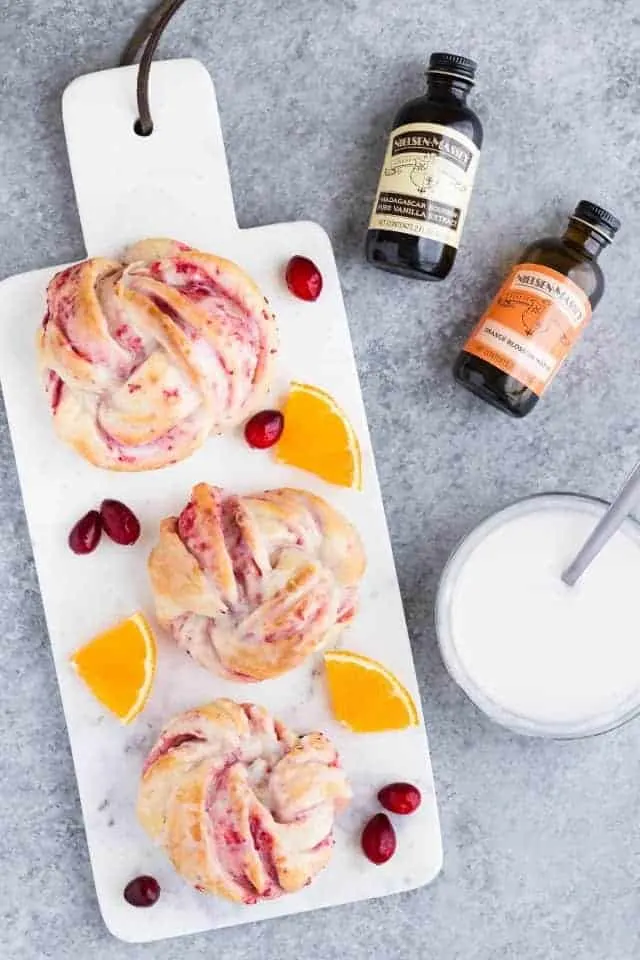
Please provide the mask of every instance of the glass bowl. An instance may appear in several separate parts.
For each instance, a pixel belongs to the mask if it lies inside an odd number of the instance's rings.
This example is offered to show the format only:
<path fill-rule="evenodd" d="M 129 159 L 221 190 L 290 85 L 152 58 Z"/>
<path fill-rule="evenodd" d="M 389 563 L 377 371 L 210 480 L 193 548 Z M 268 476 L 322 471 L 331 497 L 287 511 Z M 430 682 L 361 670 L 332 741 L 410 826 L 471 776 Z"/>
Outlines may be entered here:
<path fill-rule="evenodd" d="M 558 739 L 571 739 L 593 736 L 616 728 L 640 714 L 640 674 L 636 689 L 613 709 L 569 722 L 547 721 L 508 709 L 497 703 L 470 675 L 457 648 L 452 630 L 452 605 L 459 576 L 471 554 L 492 533 L 513 519 L 548 509 L 575 510 L 592 514 L 594 526 L 607 508 L 608 503 L 595 497 L 565 493 L 550 493 L 536 495 L 519 500 L 489 516 L 458 543 L 445 566 L 439 582 L 435 607 L 435 620 L 438 642 L 443 660 L 450 675 L 477 707 L 492 720 L 519 734 Z M 629 516 L 621 528 L 621 533 L 634 539 L 640 549 L 640 523 Z M 639 615 L 638 643 L 640 644 L 640 619 Z"/>

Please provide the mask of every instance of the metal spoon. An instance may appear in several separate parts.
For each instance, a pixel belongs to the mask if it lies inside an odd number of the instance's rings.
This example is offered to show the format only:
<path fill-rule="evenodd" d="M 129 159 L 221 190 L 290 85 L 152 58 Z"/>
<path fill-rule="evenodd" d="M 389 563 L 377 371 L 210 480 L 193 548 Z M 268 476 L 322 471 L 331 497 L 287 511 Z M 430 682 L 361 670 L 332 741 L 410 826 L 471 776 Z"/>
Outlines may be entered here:
<path fill-rule="evenodd" d="M 562 579 L 565 584 L 572 587 L 622 524 L 640 496 L 640 461 L 626 481 L 617 496 L 596 526 L 572 562 L 562 574 Z"/>

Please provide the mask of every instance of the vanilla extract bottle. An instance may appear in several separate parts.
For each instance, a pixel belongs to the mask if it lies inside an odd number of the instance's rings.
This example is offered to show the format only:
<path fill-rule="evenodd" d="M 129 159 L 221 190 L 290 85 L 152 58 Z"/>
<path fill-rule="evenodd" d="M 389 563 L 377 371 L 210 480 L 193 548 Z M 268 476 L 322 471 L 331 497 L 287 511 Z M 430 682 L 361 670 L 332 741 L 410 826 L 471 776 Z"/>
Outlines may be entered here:
<path fill-rule="evenodd" d="M 454 376 L 459 383 L 492 405 L 515 417 L 524 417 L 531 411 L 554 377 L 590 318 L 604 291 L 604 276 L 597 258 L 613 239 L 620 226 L 619 219 L 603 208 L 588 201 L 581 201 L 577 206 L 562 237 L 545 238 L 535 242 L 526 249 L 469 337 L 455 363 Z"/>
<path fill-rule="evenodd" d="M 447 53 L 432 53 L 427 71 L 427 93 L 405 104 L 396 115 L 386 153 L 366 239 L 366 258 L 373 266 L 405 276 L 427 280 L 442 280 L 449 274 L 457 253 L 469 204 L 483 136 L 482 126 L 478 117 L 466 102 L 474 82 L 476 63 L 469 58 Z"/>

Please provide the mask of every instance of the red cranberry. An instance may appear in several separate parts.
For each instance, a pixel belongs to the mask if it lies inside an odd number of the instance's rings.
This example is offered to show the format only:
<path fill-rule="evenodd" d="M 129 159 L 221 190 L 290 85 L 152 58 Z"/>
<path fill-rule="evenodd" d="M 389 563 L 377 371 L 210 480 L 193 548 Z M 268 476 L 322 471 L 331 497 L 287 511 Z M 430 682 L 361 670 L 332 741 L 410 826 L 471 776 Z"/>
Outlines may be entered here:
<path fill-rule="evenodd" d="M 100 511 L 105 532 L 115 542 L 122 545 L 132 545 L 137 541 L 140 535 L 140 523 L 131 510 L 122 502 L 115 500 L 103 500 Z"/>
<path fill-rule="evenodd" d="M 385 809 L 393 813 L 404 815 L 410 814 L 417 810 L 421 802 L 421 793 L 416 787 L 408 783 L 402 782 L 398 782 L 387 785 L 378 792 L 378 800 Z"/>
<path fill-rule="evenodd" d="M 248 444 L 254 448 L 265 449 L 271 447 L 280 439 L 284 426 L 284 416 L 279 410 L 264 410 L 254 415 L 245 425 L 245 438 Z"/>
<path fill-rule="evenodd" d="M 394 828 L 386 814 L 378 812 L 366 825 L 361 836 L 361 846 L 366 857 L 375 864 L 379 865 L 388 861 L 396 851 L 396 836 Z"/>
<path fill-rule="evenodd" d="M 97 546 L 100 540 L 102 531 L 102 520 L 100 515 L 96 510 L 90 511 L 77 522 L 69 533 L 68 542 L 70 548 L 74 553 L 82 555 L 91 553 Z"/>
<path fill-rule="evenodd" d="M 314 262 L 305 257 L 297 255 L 291 258 L 287 265 L 285 277 L 288 288 L 296 297 L 306 301 L 316 301 L 320 295 L 323 285 L 322 275 Z"/>
<path fill-rule="evenodd" d="M 143 875 L 137 877 L 129 882 L 124 890 L 124 899 L 131 905 L 135 907 L 149 907 L 154 905 L 157 901 L 160 895 L 160 886 L 157 880 L 150 876 Z"/>

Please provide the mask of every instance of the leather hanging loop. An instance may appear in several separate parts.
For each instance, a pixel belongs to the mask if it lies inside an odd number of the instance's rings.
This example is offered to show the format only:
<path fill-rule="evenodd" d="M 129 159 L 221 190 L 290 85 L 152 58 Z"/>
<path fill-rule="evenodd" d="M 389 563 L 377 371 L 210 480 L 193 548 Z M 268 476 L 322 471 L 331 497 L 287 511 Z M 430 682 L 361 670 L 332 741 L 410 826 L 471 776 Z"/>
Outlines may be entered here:
<path fill-rule="evenodd" d="M 121 66 L 134 64 L 140 49 L 144 47 L 137 74 L 137 99 L 139 116 L 134 126 L 137 135 L 146 136 L 152 134 L 153 128 L 149 97 L 149 80 L 151 64 L 160 39 L 168 23 L 186 0 L 163 0 L 140 24 L 132 36 L 124 51 L 120 62 Z"/>

